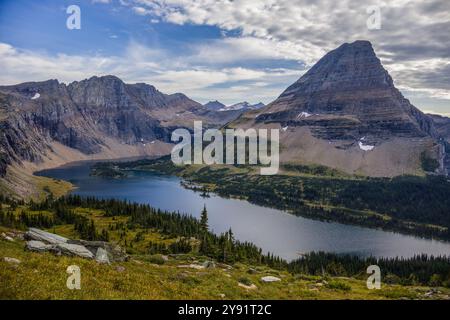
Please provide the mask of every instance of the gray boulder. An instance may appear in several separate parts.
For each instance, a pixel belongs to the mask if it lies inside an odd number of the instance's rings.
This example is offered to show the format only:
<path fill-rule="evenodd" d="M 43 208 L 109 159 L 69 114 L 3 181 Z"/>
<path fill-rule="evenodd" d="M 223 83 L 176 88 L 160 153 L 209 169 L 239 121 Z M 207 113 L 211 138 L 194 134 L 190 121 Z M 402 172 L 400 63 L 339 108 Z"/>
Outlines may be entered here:
<path fill-rule="evenodd" d="M 64 243 L 58 243 L 55 247 L 55 249 L 65 255 L 70 255 L 77 256 L 85 258 L 93 259 L 94 258 L 94 254 L 85 247 L 81 245 Z"/>
<path fill-rule="evenodd" d="M 262 277 L 261 280 L 263 282 L 276 282 L 281 281 L 281 279 L 277 277 L 273 276 L 264 276 L 266 277 Z"/>
<path fill-rule="evenodd" d="M 128 261 L 129 257 L 126 253 L 126 251 L 118 245 L 113 244 L 108 242 L 100 241 L 75 240 L 69 240 L 69 243 L 81 245 L 85 247 L 89 250 L 96 256 L 98 248 L 102 248 L 107 251 L 110 261 L 121 262 Z"/>
<path fill-rule="evenodd" d="M 102 263 L 109 264 L 110 262 L 107 251 L 104 248 L 100 247 L 97 250 L 96 254 L 95 259 L 97 262 Z"/>
<path fill-rule="evenodd" d="M 22 262 L 18 259 L 10 257 L 4 257 L 3 260 L 8 263 L 14 264 L 16 265 L 21 263 Z"/>
<path fill-rule="evenodd" d="M 15 240 L 9 236 L 5 235 L 3 237 L 4 240 L 12 242 Z"/>
<path fill-rule="evenodd" d="M 216 266 L 214 262 L 212 261 L 207 261 L 203 262 L 202 266 L 206 268 L 215 268 Z"/>
<path fill-rule="evenodd" d="M 59 255 L 63 255 L 76 256 L 90 259 L 94 259 L 101 263 L 110 263 L 110 261 L 119 262 L 127 261 L 129 258 L 124 249 L 117 245 L 102 241 L 73 240 L 35 228 L 30 228 L 25 234 L 25 239 L 29 240 L 26 245 L 27 250 L 38 252 L 44 252 L 49 251 Z"/>
<path fill-rule="evenodd" d="M 30 240 L 34 240 L 39 241 L 50 244 L 54 244 L 67 243 L 69 239 L 66 238 L 58 235 L 34 228 L 29 228 L 29 229 L 25 234 L 25 239 Z"/>
<path fill-rule="evenodd" d="M 31 240 L 32 241 L 28 241 L 26 245 L 26 250 L 27 250 L 35 252 L 46 252 L 50 251 L 53 247 L 53 245 L 45 244 L 45 243 L 41 241 Z"/>

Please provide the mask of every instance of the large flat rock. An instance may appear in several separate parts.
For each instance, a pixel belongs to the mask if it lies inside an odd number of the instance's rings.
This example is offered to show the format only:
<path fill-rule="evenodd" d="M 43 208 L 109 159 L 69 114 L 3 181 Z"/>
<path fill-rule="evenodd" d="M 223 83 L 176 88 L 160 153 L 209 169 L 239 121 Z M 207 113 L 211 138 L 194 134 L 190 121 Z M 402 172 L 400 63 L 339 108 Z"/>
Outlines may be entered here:
<path fill-rule="evenodd" d="M 28 229 L 30 230 L 25 233 L 25 238 L 29 240 L 34 240 L 43 242 L 49 244 L 54 244 L 67 243 L 69 239 L 66 238 L 58 235 L 34 228 L 30 228 Z"/>
<path fill-rule="evenodd" d="M 60 250 L 62 254 L 69 255 L 79 256 L 80 257 L 92 259 L 94 258 L 94 254 L 85 247 L 81 245 L 64 243 L 58 243 L 55 248 L 56 250 Z"/>
<path fill-rule="evenodd" d="M 120 262 L 128 260 L 128 256 L 123 248 L 118 245 L 102 241 L 96 241 L 76 240 L 70 239 L 35 228 L 31 228 L 24 234 L 27 241 L 25 249 L 36 252 L 52 252 L 59 255 L 77 256 L 90 259 L 94 259 L 100 263 Z"/>
<path fill-rule="evenodd" d="M 53 245 L 47 244 L 43 243 L 45 242 L 34 240 L 32 240 L 27 242 L 26 247 L 27 250 L 37 252 L 45 252 L 50 251 L 53 247 Z"/>

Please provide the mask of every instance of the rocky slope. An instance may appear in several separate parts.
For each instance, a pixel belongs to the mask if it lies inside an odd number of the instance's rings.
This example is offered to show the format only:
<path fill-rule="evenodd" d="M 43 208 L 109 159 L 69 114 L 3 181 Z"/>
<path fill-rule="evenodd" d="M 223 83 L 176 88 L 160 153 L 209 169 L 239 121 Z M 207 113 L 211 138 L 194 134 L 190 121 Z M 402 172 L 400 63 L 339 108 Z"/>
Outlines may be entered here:
<path fill-rule="evenodd" d="M 395 87 L 392 79 L 377 57 L 369 41 L 357 41 L 350 44 L 346 43 L 325 55 L 304 75 L 297 81 L 286 89 L 276 100 L 261 110 L 246 113 L 233 122 L 232 126 L 241 127 L 272 127 L 281 129 L 281 162 L 316 163 L 340 169 L 350 173 L 358 173 L 371 176 L 393 176 L 401 174 L 416 174 L 421 172 L 420 155 L 424 153 L 428 157 L 438 159 L 442 150 L 437 142 L 438 134 L 431 119 L 409 103 Z"/>
<path fill-rule="evenodd" d="M 436 129 L 440 138 L 443 143 L 445 151 L 444 154 L 443 163 L 448 176 L 450 173 L 450 118 L 439 115 L 433 115 L 427 115 L 431 117 L 434 123 Z"/>
<path fill-rule="evenodd" d="M 437 132 L 438 132 L 439 136 L 446 140 L 449 144 L 450 142 L 450 118 L 444 116 L 432 114 L 428 114 L 428 115 L 433 121 Z"/>
<path fill-rule="evenodd" d="M 75 160 L 116 158 L 149 155 L 167 154 L 170 150 L 170 136 L 172 129 L 180 127 L 192 127 L 194 120 L 202 120 L 205 126 L 219 126 L 231 120 L 215 111 L 211 111 L 180 93 L 168 95 L 159 91 L 153 86 L 141 83 L 128 85 L 115 76 L 104 76 L 71 83 L 67 85 L 56 80 L 24 83 L 17 85 L 0 87 L 0 177 L 7 178 L 8 166 L 18 166 L 22 169 L 30 169 L 43 168 Z"/>

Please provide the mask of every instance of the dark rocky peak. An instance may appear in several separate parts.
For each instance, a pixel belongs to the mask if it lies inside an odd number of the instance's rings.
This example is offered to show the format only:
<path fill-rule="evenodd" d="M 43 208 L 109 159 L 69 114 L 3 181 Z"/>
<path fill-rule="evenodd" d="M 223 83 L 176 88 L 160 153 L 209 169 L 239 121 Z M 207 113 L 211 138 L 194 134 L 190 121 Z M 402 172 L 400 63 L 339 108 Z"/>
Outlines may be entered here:
<path fill-rule="evenodd" d="M 203 106 L 199 103 L 191 99 L 184 94 L 182 93 L 176 93 L 172 94 L 166 95 L 166 100 L 169 106 L 174 106 L 187 108 L 192 109 L 203 109 Z"/>
<path fill-rule="evenodd" d="M 265 107 L 265 104 L 261 102 L 257 103 L 251 106 L 252 109 L 259 109 Z"/>
<path fill-rule="evenodd" d="M 69 84 L 70 91 L 75 90 L 81 88 L 91 87 L 95 88 L 114 89 L 122 89 L 125 87 L 125 83 L 116 76 L 108 75 L 106 76 L 99 76 L 101 77 L 95 76 L 91 77 L 91 78 L 80 81 L 75 81 Z"/>
<path fill-rule="evenodd" d="M 294 122 L 298 125 L 307 125 L 313 128 L 314 135 L 331 139 L 353 140 L 365 136 L 372 136 L 374 140 L 389 139 L 395 136 L 408 137 L 423 137 L 429 135 L 435 138 L 435 131 L 432 121 L 419 110 L 409 103 L 395 87 L 392 79 L 377 57 L 369 41 L 356 41 L 352 43 L 346 43 L 328 53 L 297 81 L 289 87 L 257 117 L 257 121 Z"/>
<path fill-rule="evenodd" d="M 127 92 L 135 98 L 144 108 L 148 108 L 161 107 L 166 106 L 166 98 L 164 94 L 151 85 L 143 83 L 137 83 L 135 84 L 126 84 L 126 88 Z"/>
<path fill-rule="evenodd" d="M 68 86 L 68 90 L 73 101 L 79 105 L 84 105 L 92 107 L 111 108 L 120 108 L 129 107 L 130 103 L 130 100 L 127 94 L 125 82 L 114 76 L 105 76 L 99 77 L 95 76 L 88 79 L 77 82 L 73 82 Z"/>
<path fill-rule="evenodd" d="M 218 110 L 223 108 L 226 107 L 225 105 L 217 100 L 213 101 L 210 101 L 204 105 L 204 107 L 210 110 Z"/>
<path fill-rule="evenodd" d="M 393 87 L 393 82 L 387 71 L 383 67 L 380 61 L 377 57 L 369 41 L 358 40 L 352 43 L 346 43 L 328 53 L 322 58 L 304 75 L 296 82 L 285 90 L 280 97 L 304 95 L 305 94 L 312 94 L 324 91 L 346 91 L 358 89 L 389 88 Z"/>
<path fill-rule="evenodd" d="M 35 82 L 27 82 L 15 85 L 5 86 L 0 86 L 0 91 L 6 93 L 15 95 L 17 97 L 21 97 L 27 99 L 37 100 L 39 98 L 44 95 L 48 96 L 61 95 L 66 95 L 66 85 L 63 83 L 59 83 L 58 80 L 52 79 L 47 81 Z"/>
<path fill-rule="evenodd" d="M 163 94 L 154 87 L 154 86 L 144 83 L 136 83 L 134 84 L 126 84 L 127 89 L 131 90 L 138 94 L 138 95 L 143 97 L 147 96 L 151 97 L 157 95 L 161 95 Z"/>

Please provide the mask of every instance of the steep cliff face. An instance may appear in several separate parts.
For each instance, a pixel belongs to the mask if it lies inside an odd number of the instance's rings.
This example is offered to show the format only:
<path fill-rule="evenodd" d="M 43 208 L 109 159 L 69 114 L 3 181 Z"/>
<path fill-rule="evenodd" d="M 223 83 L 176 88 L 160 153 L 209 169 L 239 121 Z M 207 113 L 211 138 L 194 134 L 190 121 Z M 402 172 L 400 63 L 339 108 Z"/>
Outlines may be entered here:
<path fill-rule="evenodd" d="M 105 158 L 160 154 L 168 153 L 171 131 L 176 127 L 192 127 L 194 120 L 203 120 L 207 126 L 219 126 L 224 123 L 215 113 L 206 109 L 198 103 L 179 93 L 168 95 L 147 84 L 126 84 L 115 76 L 104 76 L 71 83 L 67 85 L 54 80 L 25 83 L 17 85 L 0 87 L 0 150 L 1 154 L 0 175 L 5 177 L 7 165 L 28 162 L 38 165 L 44 164 L 57 156 L 64 162 L 86 158 Z"/>
<path fill-rule="evenodd" d="M 443 157 L 442 161 L 446 171 L 447 175 L 450 175 L 450 118 L 443 116 L 439 115 L 435 115 L 429 114 L 431 115 L 427 115 L 432 119 L 435 126 L 441 142 L 443 146 Z"/>
<path fill-rule="evenodd" d="M 432 119 L 437 132 L 440 137 L 450 143 L 450 118 L 448 117 L 443 116 L 439 115 L 429 114 L 428 116 Z"/>
<path fill-rule="evenodd" d="M 269 126 L 282 128 L 281 142 L 283 146 L 282 161 L 318 163 L 338 168 L 348 172 L 379 176 L 389 176 L 406 173 L 418 173 L 420 169 L 419 153 L 426 152 L 432 157 L 438 157 L 437 132 L 431 119 L 409 103 L 395 87 L 391 77 L 382 65 L 368 40 L 344 44 L 324 56 L 304 75 L 297 81 L 286 89 L 277 99 L 262 110 L 246 114 L 236 121 L 234 125 L 247 127 L 252 126 L 262 127 Z"/>

